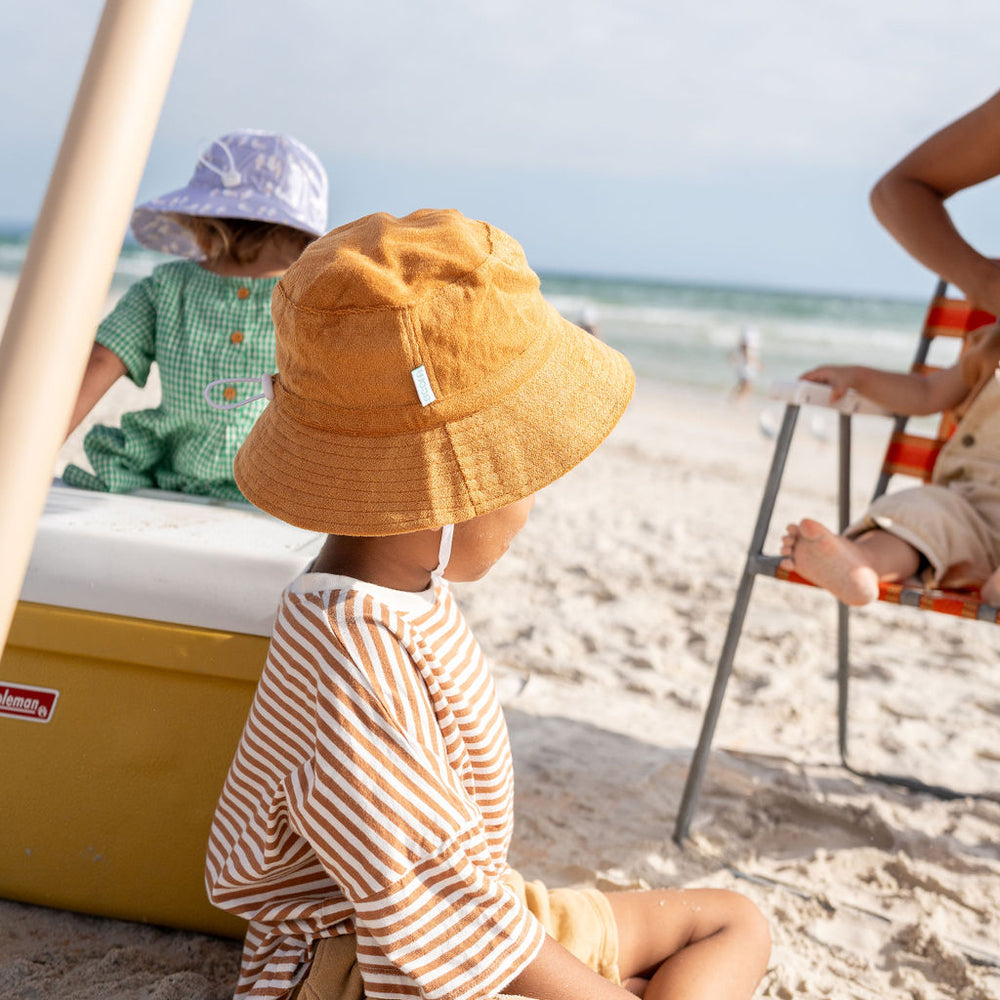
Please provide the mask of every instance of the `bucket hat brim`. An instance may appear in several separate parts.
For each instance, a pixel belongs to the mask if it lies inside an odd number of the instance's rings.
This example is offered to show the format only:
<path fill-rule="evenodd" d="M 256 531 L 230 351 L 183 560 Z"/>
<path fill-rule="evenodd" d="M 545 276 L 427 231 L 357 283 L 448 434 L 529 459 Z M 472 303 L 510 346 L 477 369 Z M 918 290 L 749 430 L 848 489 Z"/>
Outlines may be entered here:
<path fill-rule="evenodd" d="M 136 207 L 131 218 L 131 229 L 137 241 L 146 248 L 173 255 L 197 260 L 203 255 L 189 231 L 169 216 L 174 214 L 208 218 L 238 218 L 284 225 L 318 237 L 325 231 L 321 226 L 312 226 L 276 205 L 275 200 L 255 192 L 245 192 L 234 198 L 233 192 L 221 187 L 198 192 L 186 187 L 166 194 Z"/>
<path fill-rule="evenodd" d="M 329 534 L 372 536 L 399 534 L 462 522 L 519 501 L 554 482 L 587 456 L 606 438 L 626 408 L 634 390 L 634 375 L 625 357 L 552 311 L 552 320 L 539 335 L 548 339 L 541 364 L 514 390 L 473 413 L 428 429 L 384 436 L 347 435 L 312 426 L 289 414 L 279 376 L 275 377 L 274 398 L 261 415 L 237 456 L 234 469 L 237 484 L 250 502 L 292 525 Z"/>

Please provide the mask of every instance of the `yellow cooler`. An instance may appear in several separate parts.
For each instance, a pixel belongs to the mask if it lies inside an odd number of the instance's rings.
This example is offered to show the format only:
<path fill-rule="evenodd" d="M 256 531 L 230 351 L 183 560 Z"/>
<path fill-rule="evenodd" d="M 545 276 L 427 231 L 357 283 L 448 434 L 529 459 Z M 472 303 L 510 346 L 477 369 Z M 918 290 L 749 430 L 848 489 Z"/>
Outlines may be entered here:
<path fill-rule="evenodd" d="M 7 646 L 0 661 L 0 756 L 4 778 L 3 815 L 0 821 L 0 896 L 43 905 L 232 936 L 243 935 L 244 922 L 209 905 L 202 877 L 210 819 L 251 702 L 280 592 L 315 556 L 323 537 L 295 529 L 246 506 L 188 499 L 154 492 L 119 496 L 74 490 L 57 483 L 50 492 Z"/>

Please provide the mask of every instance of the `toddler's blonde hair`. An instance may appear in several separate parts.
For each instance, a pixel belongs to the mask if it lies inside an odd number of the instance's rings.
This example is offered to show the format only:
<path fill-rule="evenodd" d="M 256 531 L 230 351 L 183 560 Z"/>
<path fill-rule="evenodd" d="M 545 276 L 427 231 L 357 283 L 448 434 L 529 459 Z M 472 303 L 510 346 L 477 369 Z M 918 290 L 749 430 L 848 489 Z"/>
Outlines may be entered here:
<path fill-rule="evenodd" d="M 248 264 L 256 260 L 265 244 L 272 240 L 284 248 L 288 264 L 294 262 L 306 247 L 316 239 L 314 235 L 289 226 L 262 221 L 237 218 L 205 217 L 171 213 L 169 217 L 189 231 L 209 264 L 215 264 L 228 261 L 237 264 Z"/>

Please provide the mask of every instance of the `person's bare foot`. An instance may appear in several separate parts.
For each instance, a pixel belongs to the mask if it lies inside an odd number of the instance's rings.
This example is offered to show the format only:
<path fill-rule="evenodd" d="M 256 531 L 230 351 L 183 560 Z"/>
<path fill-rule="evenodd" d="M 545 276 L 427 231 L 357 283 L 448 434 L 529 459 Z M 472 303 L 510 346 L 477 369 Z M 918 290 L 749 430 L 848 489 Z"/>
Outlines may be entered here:
<path fill-rule="evenodd" d="M 812 583 L 829 591 L 843 603 L 852 606 L 861 606 L 878 599 L 878 574 L 861 556 L 852 542 L 831 532 L 817 521 L 806 518 L 797 525 L 789 525 L 782 543 L 783 567 L 794 571 Z"/>

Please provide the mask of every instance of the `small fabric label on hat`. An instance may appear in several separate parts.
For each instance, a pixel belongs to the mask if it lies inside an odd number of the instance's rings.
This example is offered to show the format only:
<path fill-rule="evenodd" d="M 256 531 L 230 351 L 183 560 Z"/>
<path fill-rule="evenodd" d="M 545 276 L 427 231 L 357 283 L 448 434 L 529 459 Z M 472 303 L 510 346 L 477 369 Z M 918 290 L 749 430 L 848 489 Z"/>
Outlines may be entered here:
<path fill-rule="evenodd" d="M 418 397 L 422 405 L 426 406 L 435 401 L 436 397 L 429 381 L 424 364 L 421 365 L 411 371 L 411 376 L 417 392 Z"/>

